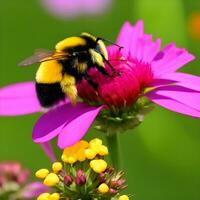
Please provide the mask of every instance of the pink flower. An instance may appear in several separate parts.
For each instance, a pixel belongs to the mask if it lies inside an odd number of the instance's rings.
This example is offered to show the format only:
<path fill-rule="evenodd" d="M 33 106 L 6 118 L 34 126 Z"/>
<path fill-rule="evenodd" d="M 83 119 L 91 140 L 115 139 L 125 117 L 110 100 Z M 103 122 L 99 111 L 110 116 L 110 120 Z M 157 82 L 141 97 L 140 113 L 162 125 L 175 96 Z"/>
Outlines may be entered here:
<path fill-rule="evenodd" d="M 2 185 L 8 182 L 15 182 L 20 185 L 24 184 L 27 180 L 29 175 L 29 171 L 27 169 L 23 169 L 20 163 L 13 161 L 5 161 L 0 163 L 0 173 L 1 185 Z"/>
<path fill-rule="evenodd" d="M 67 0 L 41 0 L 42 5 L 51 13 L 56 16 L 63 18 L 76 17 L 76 16 L 87 15 L 93 15 L 98 14 L 109 8 L 111 3 L 111 0 Z"/>
<path fill-rule="evenodd" d="M 160 50 L 161 40 L 152 41 L 152 36 L 148 35 L 143 32 L 143 21 L 138 21 L 134 27 L 127 21 L 123 26 L 120 32 L 117 40 L 117 44 L 124 47 L 121 51 L 113 46 L 108 47 L 109 59 L 116 72 L 114 74 L 106 64 L 106 68 L 111 76 L 104 76 L 94 69 L 89 72 L 91 77 L 99 84 L 98 95 L 88 83 L 84 80 L 77 85 L 80 97 L 89 104 L 84 103 L 80 103 L 74 108 L 69 102 L 56 108 L 44 114 L 37 122 L 33 130 L 33 140 L 38 143 L 47 142 L 58 135 L 58 147 L 64 148 L 73 144 L 82 138 L 101 110 L 107 117 L 102 123 L 107 124 L 108 120 L 124 120 L 124 115 L 127 120 L 135 117 L 136 119 L 141 106 L 145 108 L 146 103 L 141 103 L 145 98 L 154 103 L 170 110 L 176 112 L 198 118 L 200 117 L 200 77 L 180 72 L 176 72 L 183 66 L 194 59 L 194 56 L 184 49 L 176 47 L 175 43 L 171 43 Z M 1 106 L 0 115 L 13 115 L 26 114 L 39 111 L 41 110 L 40 106 L 36 97 L 34 83 L 31 82 L 27 83 L 23 83 L 6 87 L 0 90 Z M 129 128 L 135 127 L 134 126 L 129 123 Z M 123 122 L 120 126 L 127 124 Z M 90 104 L 96 106 L 89 106 Z"/>
<path fill-rule="evenodd" d="M 42 184 L 38 182 L 32 182 L 27 184 L 29 175 L 29 171 L 28 169 L 24 169 L 20 163 L 15 161 L 3 161 L 5 162 L 0 162 L 0 191 L 1 189 L 0 198 L 5 196 L 3 195 L 6 194 L 10 193 L 10 197 L 13 196 L 17 197 L 20 199 L 30 199 L 35 198 L 40 194 L 44 192 L 47 192 L 49 189 Z"/>

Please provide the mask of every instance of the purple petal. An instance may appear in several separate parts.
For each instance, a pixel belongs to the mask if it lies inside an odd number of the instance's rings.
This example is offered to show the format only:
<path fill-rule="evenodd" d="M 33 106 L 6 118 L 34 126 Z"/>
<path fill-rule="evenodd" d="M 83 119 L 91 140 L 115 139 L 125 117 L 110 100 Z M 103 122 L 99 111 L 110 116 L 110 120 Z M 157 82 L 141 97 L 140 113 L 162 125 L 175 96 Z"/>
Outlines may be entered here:
<path fill-rule="evenodd" d="M 48 141 L 57 136 L 62 130 L 65 126 L 67 124 L 77 117 L 86 112 L 95 108 L 82 103 L 78 103 L 76 106 L 72 106 L 71 103 L 67 103 L 52 110 L 48 112 L 41 116 L 41 117 L 36 123 L 33 129 L 33 132 L 32 137 L 34 142 L 39 143 L 43 143 Z"/>
<path fill-rule="evenodd" d="M 37 98 L 36 92 L 35 89 L 35 83 L 33 82 L 25 82 L 23 83 L 19 83 L 0 88 L 0 115 L 3 116 L 8 116 L 21 115 L 30 114 L 35 112 L 39 112 L 41 109 L 41 107 Z"/>
<path fill-rule="evenodd" d="M 78 141 L 84 136 L 96 117 L 100 111 L 103 107 L 104 106 L 99 107 L 89 107 L 83 110 L 85 111 L 79 112 L 79 115 L 77 116 L 72 120 L 68 123 L 66 123 L 65 127 L 64 127 L 59 135 L 58 142 L 58 146 L 63 149 L 74 144 Z"/>
<path fill-rule="evenodd" d="M 196 118 L 200 118 L 200 112 L 177 101 L 173 99 L 156 94 L 154 91 L 147 94 L 146 95 L 148 98 L 156 104 L 157 104 L 163 107 L 172 111 L 186 115 L 188 115 Z"/>
<path fill-rule="evenodd" d="M 31 183 L 25 186 L 25 187 L 22 192 L 20 196 L 24 199 L 31 199 L 35 198 L 41 194 L 42 193 L 48 192 L 49 190 L 50 189 L 41 183 L 39 182 L 34 182 L 32 183 Z"/>
<path fill-rule="evenodd" d="M 56 157 L 53 150 L 52 146 L 50 142 L 44 142 L 46 143 L 42 143 L 41 146 L 44 151 L 49 158 L 50 158 L 51 162 L 55 162 L 56 161 Z"/>
<path fill-rule="evenodd" d="M 167 79 L 167 80 L 176 82 L 176 85 L 182 86 L 193 90 L 200 91 L 200 77 L 198 76 L 193 75 L 179 72 L 175 72 L 177 73 L 164 74 L 166 75 L 162 76 L 163 79 Z"/>
<path fill-rule="evenodd" d="M 154 90 L 155 94 L 157 94 L 163 96 L 168 97 L 177 101 L 184 104 L 197 110 L 200 110 L 200 92 L 196 92 L 196 91 L 179 86 L 171 85 L 173 86 L 166 86 L 160 87 Z"/>
<path fill-rule="evenodd" d="M 184 49 L 178 48 L 176 47 L 174 43 L 171 43 L 168 45 L 161 51 L 156 55 L 153 62 L 152 63 L 152 69 L 156 78 L 158 78 L 165 74 L 174 72 L 180 68 L 184 65 L 193 60 L 195 57 Z M 159 56 L 159 60 L 158 58 Z M 161 55 L 163 56 L 160 56 Z"/>

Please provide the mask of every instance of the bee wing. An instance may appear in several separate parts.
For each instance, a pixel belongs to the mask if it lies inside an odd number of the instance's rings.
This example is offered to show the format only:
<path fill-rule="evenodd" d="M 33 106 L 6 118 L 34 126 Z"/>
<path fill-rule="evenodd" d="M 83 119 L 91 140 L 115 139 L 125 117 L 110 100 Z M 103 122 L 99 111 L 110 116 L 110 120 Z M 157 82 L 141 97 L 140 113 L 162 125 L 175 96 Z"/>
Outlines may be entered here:
<path fill-rule="evenodd" d="M 19 63 L 19 66 L 24 66 L 31 65 L 37 63 L 39 63 L 46 60 L 47 58 L 47 60 L 51 58 L 54 54 L 54 52 L 48 50 L 42 49 L 37 49 L 34 54 L 34 55 L 31 56 Z"/>

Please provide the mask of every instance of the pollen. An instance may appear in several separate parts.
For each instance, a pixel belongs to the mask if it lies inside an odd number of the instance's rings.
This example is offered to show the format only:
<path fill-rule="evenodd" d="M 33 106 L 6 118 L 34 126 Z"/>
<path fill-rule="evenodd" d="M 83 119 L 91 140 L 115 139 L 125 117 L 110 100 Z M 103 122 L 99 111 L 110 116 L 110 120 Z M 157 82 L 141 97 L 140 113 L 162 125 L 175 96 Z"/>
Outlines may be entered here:
<path fill-rule="evenodd" d="M 104 194 L 108 192 L 109 190 L 109 188 L 107 184 L 103 183 L 100 185 L 99 184 L 98 191 L 103 194 Z"/>
<path fill-rule="evenodd" d="M 49 174 L 49 170 L 47 169 L 42 169 L 38 170 L 35 174 L 36 177 L 42 179 L 47 178 L 45 177 Z"/>
<path fill-rule="evenodd" d="M 56 162 L 52 164 L 52 168 L 55 173 L 59 173 L 61 171 L 63 167 L 61 162 Z"/>
<path fill-rule="evenodd" d="M 44 183 L 44 185 L 51 187 L 57 185 L 59 182 L 60 181 L 58 176 L 54 173 L 49 173 L 51 174 L 48 174 L 43 183 Z"/>
<path fill-rule="evenodd" d="M 105 171 L 107 167 L 107 165 L 106 161 L 105 161 L 101 159 L 96 159 L 91 161 L 90 162 L 90 166 L 93 170 L 94 171 L 97 173 L 101 173 Z"/>

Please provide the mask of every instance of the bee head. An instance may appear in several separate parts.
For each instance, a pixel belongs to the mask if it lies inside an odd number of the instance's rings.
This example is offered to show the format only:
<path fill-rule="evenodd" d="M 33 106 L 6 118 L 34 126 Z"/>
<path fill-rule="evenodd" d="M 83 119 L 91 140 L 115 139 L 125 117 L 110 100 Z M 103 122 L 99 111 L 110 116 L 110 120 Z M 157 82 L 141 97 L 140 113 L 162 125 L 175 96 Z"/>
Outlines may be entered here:
<path fill-rule="evenodd" d="M 96 37 L 88 33 L 85 32 L 80 35 L 84 37 L 85 37 L 93 41 L 94 42 L 93 45 L 94 43 L 94 48 L 96 52 L 101 54 L 102 55 L 103 55 L 106 60 L 108 59 L 108 55 L 105 44 L 104 44 L 103 40 L 99 39 L 101 38 L 96 38 Z"/>

